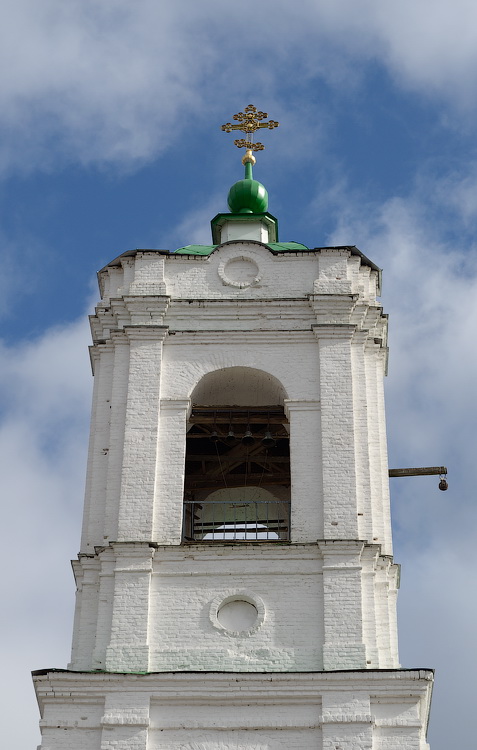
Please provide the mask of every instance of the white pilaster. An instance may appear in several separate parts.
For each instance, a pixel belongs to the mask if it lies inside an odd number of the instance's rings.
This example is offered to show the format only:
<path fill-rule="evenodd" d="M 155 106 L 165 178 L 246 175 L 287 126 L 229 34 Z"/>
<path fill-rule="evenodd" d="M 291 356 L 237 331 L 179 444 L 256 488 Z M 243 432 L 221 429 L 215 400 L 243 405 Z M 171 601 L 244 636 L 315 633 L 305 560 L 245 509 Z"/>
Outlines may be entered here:
<path fill-rule="evenodd" d="M 166 287 L 164 279 L 164 256 L 156 253 L 138 252 L 135 258 L 134 275 L 134 279 L 129 286 L 129 294 L 142 296 L 159 295 L 166 295 Z"/>
<path fill-rule="evenodd" d="M 94 389 L 87 476 L 81 550 L 86 553 L 91 553 L 98 542 L 98 530 L 104 529 L 105 501 L 105 496 L 110 436 L 110 421 L 111 387 L 113 372 L 114 350 L 110 342 L 94 346 L 92 357 L 94 365 Z"/>
<path fill-rule="evenodd" d="M 355 327 L 347 325 L 316 326 L 314 330 L 319 342 L 321 405 L 322 461 L 324 534 L 324 539 L 358 539 L 358 513 L 356 493 L 355 440 L 353 398 L 353 383 L 351 361 L 351 337 Z"/>
<path fill-rule="evenodd" d="M 393 551 L 390 495 L 388 469 L 388 460 L 384 394 L 384 381 L 386 365 L 387 351 L 386 349 L 381 348 L 377 354 L 375 363 L 377 372 L 376 385 L 377 407 L 377 415 L 376 415 L 380 441 L 381 511 L 383 519 L 383 540 L 382 544 L 383 554 L 392 555 Z"/>
<path fill-rule="evenodd" d="M 314 294 L 327 294 L 346 295 L 351 293 L 351 282 L 348 278 L 348 265 L 349 251 L 341 248 L 324 248 L 320 251 L 318 266 L 319 272 L 318 277 L 314 283 Z"/>
<path fill-rule="evenodd" d="M 109 546 L 99 552 L 100 569 L 99 577 L 98 605 L 96 634 L 92 659 L 92 668 L 97 669 L 105 669 L 106 663 L 106 652 L 110 642 L 111 636 L 111 630 L 113 615 L 113 608 L 115 585 L 115 569 L 116 565 L 115 554 L 113 548 Z"/>
<path fill-rule="evenodd" d="M 285 412 L 289 422 L 290 436 L 291 503 L 291 540 L 298 543 L 313 542 L 323 537 L 323 501 L 320 408 L 320 401 L 299 401 L 285 400 Z"/>
<path fill-rule="evenodd" d="M 376 597 L 375 583 L 376 577 L 376 569 L 380 550 L 378 545 L 366 545 L 363 549 L 361 556 L 362 570 L 362 593 L 363 629 L 363 639 L 366 646 L 366 663 L 368 668 L 378 668 L 381 666 L 378 645 L 378 636 L 377 631 L 378 627 Z"/>
<path fill-rule="evenodd" d="M 366 540 L 371 544 L 373 540 L 373 514 L 370 457 L 369 451 L 370 445 L 369 435 L 368 400 L 368 392 L 366 378 L 365 346 L 368 336 L 368 331 L 356 331 L 353 336 L 351 349 L 352 357 L 354 425 L 356 458 L 356 480 L 357 502 L 358 538 Z"/>
<path fill-rule="evenodd" d="M 130 344 L 129 377 L 128 382 L 120 499 L 119 504 L 118 541 L 139 540 L 152 540 L 152 531 L 157 452 L 162 347 L 167 328 L 159 326 L 126 328 Z"/>
<path fill-rule="evenodd" d="M 366 669 L 366 649 L 363 640 L 362 588 L 361 577 L 362 573 L 361 556 L 364 546 L 362 542 L 347 540 L 320 541 L 319 546 L 323 556 L 324 628 L 323 663 L 325 670 Z"/>
<path fill-rule="evenodd" d="M 99 562 L 96 556 L 80 555 L 79 560 L 74 563 L 74 568 L 77 587 L 77 593 L 76 614 L 74 626 L 72 654 L 70 668 L 78 670 L 91 670 L 92 654 L 95 640 L 98 617 L 99 569 Z"/>
<path fill-rule="evenodd" d="M 365 390 L 368 407 L 367 411 L 368 421 L 368 441 L 369 459 L 371 467 L 371 501 L 372 505 L 373 533 L 371 541 L 383 545 L 385 541 L 385 533 L 383 511 L 383 488 L 381 446 L 382 433 L 379 422 L 376 359 L 379 354 L 379 346 L 371 340 L 366 345 L 366 371 Z"/>
<path fill-rule="evenodd" d="M 124 446 L 129 372 L 130 342 L 124 331 L 118 331 L 111 334 L 114 347 L 114 366 L 112 378 L 112 388 L 110 410 L 110 442 L 109 447 L 107 481 L 105 489 L 106 500 L 105 519 L 102 539 L 98 539 L 96 543 L 101 546 L 118 539 L 119 501 L 121 493 L 121 482 Z"/>
<path fill-rule="evenodd" d="M 149 645 L 148 641 L 150 590 L 153 550 L 148 543 L 116 543 L 112 544 L 116 557 L 114 573 L 114 591 L 111 624 L 111 635 L 106 657 L 106 670 L 112 672 L 147 672 L 149 667 Z"/>
<path fill-rule="evenodd" d="M 158 460 L 155 493 L 156 497 L 153 539 L 159 544 L 180 544 L 182 539 L 185 457 L 186 449 L 186 436 L 187 420 L 190 408 L 190 399 L 162 399 L 160 405 L 160 427 L 158 447 Z"/>
<path fill-rule="evenodd" d="M 336 750 L 337 746 L 341 750 L 373 750 L 373 717 L 371 716 L 369 695 L 363 692 L 350 691 L 345 690 L 339 691 L 332 691 L 323 693 L 322 708 L 322 714 L 323 750 Z"/>
<path fill-rule="evenodd" d="M 120 692 L 111 693 L 106 696 L 103 715 L 101 720 L 102 730 L 101 750 L 147 750 L 150 721 L 150 697 L 148 693 L 140 693 L 126 689 Z"/>

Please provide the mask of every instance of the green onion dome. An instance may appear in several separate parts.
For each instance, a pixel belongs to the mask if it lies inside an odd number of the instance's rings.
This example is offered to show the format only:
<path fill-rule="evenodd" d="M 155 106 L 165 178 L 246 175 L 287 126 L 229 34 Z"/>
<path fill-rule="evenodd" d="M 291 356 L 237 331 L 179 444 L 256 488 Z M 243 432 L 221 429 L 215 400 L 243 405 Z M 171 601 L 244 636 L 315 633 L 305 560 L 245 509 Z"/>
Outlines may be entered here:
<path fill-rule="evenodd" d="M 265 213 L 268 208 L 268 193 L 264 186 L 259 182 L 253 179 L 252 172 L 252 163 L 246 161 L 245 166 L 245 178 L 235 183 L 230 189 L 228 196 L 228 205 L 232 213 Z"/>

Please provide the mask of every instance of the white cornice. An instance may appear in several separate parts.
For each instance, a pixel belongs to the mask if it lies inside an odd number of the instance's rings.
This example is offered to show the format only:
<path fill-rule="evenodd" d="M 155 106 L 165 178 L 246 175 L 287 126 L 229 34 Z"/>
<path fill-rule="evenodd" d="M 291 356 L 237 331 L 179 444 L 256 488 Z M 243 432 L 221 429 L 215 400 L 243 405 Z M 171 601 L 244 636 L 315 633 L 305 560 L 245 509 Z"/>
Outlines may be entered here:
<path fill-rule="evenodd" d="M 264 343 L 281 345 L 285 343 L 293 344 L 314 343 L 315 339 L 311 330 L 285 330 L 273 329 L 252 331 L 248 330 L 200 330 L 176 331 L 170 330 L 166 346 L 177 345 L 188 345 L 221 344 L 251 344 Z"/>
<path fill-rule="evenodd" d="M 252 701 L 264 705 L 275 705 L 281 702 L 290 704 L 319 703 L 323 692 L 333 690 L 368 692 L 374 695 L 392 695 L 398 700 L 403 697 L 412 696 L 423 698 L 429 697 L 434 675 L 431 669 L 405 669 L 385 670 L 364 669 L 322 672 L 296 673 L 173 672 L 138 674 L 102 673 L 44 670 L 32 674 L 38 698 L 41 704 L 62 699 L 67 703 L 126 691 L 130 694 L 151 694 L 155 703 L 180 705 L 206 702 L 211 705 L 247 705 Z"/>

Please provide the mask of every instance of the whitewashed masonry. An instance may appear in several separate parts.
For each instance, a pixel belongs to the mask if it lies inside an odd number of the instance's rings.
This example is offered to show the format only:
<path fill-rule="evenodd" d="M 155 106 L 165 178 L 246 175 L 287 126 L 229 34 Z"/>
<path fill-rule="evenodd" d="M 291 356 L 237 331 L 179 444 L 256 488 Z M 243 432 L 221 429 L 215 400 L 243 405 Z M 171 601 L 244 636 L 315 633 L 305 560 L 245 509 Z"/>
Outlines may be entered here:
<path fill-rule="evenodd" d="M 171 254 L 161 251 L 138 251 L 121 256 L 100 272 L 101 301 L 92 319 L 94 391 L 84 519 L 80 554 L 74 565 L 77 595 L 72 657 L 68 671 L 41 671 L 35 678 L 42 714 L 43 750 L 119 750 L 296 748 L 334 750 L 425 750 L 432 672 L 399 669 L 395 607 L 399 576 L 392 554 L 383 389 L 387 355 L 387 320 L 378 301 L 380 271 L 354 247 L 322 248 L 299 252 L 274 252 L 260 241 L 235 239 L 224 243 L 208 255 Z M 184 484 L 187 436 L 196 405 L 206 407 L 283 407 L 289 440 L 290 512 L 289 536 L 275 541 L 184 539 Z M 283 509 L 284 492 L 269 495 L 262 488 L 261 493 Z"/>

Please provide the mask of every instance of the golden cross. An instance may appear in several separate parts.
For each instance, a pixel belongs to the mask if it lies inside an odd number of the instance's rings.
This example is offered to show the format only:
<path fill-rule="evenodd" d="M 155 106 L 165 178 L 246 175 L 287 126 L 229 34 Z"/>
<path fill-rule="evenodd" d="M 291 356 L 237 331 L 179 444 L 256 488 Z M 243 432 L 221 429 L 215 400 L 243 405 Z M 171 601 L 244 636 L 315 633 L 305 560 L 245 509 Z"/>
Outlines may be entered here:
<path fill-rule="evenodd" d="M 245 108 L 244 112 L 240 112 L 234 115 L 233 119 L 238 121 L 238 124 L 227 123 L 221 126 L 222 130 L 228 133 L 235 129 L 246 133 L 246 138 L 237 139 L 233 142 L 239 149 L 243 147 L 252 151 L 264 150 L 264 145 L 259 142 L 253 143 L 253 134 L 259 129 L 264 128 L 273 129 L 279 126 L 279 123 L 273 120 L 266 122 L 261 122 L 268 117 L 267 113 L 258 110 L 252 104 Z"/>

